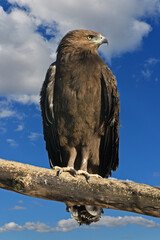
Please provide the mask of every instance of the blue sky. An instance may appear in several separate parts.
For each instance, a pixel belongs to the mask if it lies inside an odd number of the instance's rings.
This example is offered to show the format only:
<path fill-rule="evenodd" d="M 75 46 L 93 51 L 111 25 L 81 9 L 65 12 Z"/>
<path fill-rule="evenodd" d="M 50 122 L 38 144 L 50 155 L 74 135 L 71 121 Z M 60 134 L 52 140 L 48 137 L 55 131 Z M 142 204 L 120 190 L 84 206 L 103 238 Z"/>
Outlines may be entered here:
<path fill-rule="evenodd" d="M 95 30 L 108 38 L 110 43 L 108 47 L 104 46 L 100 48 L 100 53 L 115 75 L 117 80 L 121 107 L 120 119 L 121 123 L 120 132 L 120 165 L 113 177 L 124 180 L 128 179 L 137 182 L 156 186 L 160 186 L 160 148 L 159 144 L 160 122 L 160 28 L 160 0 L 154 0 L 87 0 L 76 1 L 26 0 L 0 0 L 0 112 L 0 158 L 31 164 L 42 167 L 49 168 L 49 164 L 42 133 L 42 123 L 39 106 L 39 92 L 48 67 L 55 59 L 55 54 L 57 45 L 62 36 L 69 30 L 81 28 Z M 28 197 L 0 189 L 1 198 L 0 213 L 0 240 L 28 239 L 32 240 L 39 239 L 69 239 L 74 238 L 79 239 L 88 237 L 93 239 L 115 239 L 158 240 L 160 233 L 160 219 L 126 212 L 111 210 L 105 210 L 101 221 L 88 227 L 79 227 L 71 218 L 70 213 L 65 213 L 65 205 L 61 203 Z"/>

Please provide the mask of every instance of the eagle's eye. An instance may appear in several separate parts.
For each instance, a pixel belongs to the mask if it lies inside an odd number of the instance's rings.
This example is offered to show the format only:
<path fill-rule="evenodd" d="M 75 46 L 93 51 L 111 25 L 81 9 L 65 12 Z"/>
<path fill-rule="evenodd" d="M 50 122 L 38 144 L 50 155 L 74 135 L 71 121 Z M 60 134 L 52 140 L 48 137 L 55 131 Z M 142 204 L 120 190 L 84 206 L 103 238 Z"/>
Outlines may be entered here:
<path fill-rule="evenodd" d="M 88 35 L 87 38 L 89 41 L 93 39 L 92 38 L 95 36 L 91 35 Z"/>

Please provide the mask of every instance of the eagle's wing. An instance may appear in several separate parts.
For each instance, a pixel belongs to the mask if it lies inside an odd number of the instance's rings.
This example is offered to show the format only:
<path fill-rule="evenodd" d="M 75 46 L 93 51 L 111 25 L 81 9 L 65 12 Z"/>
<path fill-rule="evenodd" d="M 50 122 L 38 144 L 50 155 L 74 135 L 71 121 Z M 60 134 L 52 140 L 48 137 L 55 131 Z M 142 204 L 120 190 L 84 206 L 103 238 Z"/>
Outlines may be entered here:
<path fill-rule="evenodd" d="M 53 108 L 54 87 L 55 79 L 56 65 L 56 61 L 55 63 L 51 64 L 47 72 L 46 77 L 41 90 L 40 97 L 41 95 L 40 101 L 41 111 L 43 122 L 43 130 L 44 138 L 46 142 L 46 148 L 48 152 L 49 159 L 51 167 L 56 166 L 61 166 L 61 158 L 59 144 L 59 140 L 56 128 L 55 123 Z"/>
<path fill-rule="evenodd" d="M 105 66 L 102 70 L 102 77 L 101 81 L 102 87 L 102 106 L 103 116 L 105 116 L 105 120 L 103 124 L 103 134 L 101 139 L 100 154 L 100 174 L 103 178 L 104 177 L 111 175 L 111 170 L 115 171 L 117 169 L 119 162 L 119 113 L 120 109 L 119 104 L 119 97 L 116 84 L 117 86 L 116 80 L 110 69 L 105 65 Z"/>

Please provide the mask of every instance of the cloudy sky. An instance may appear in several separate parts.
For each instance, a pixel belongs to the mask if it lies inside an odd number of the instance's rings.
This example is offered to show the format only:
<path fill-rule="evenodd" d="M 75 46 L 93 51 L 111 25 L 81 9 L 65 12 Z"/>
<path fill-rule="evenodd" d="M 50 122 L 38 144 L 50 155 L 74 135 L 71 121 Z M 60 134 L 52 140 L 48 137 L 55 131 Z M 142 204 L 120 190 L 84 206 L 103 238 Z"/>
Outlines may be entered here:
<path fill-rule="evenodd" d="M 159 142 L 160 124 L 160 53 L 160 0 L 154 0 L 64 0 L 55 1 L 51 0 L 0 0 L 0 158 L 31 164 L 42 167 L 49 168 L 48 160 L 42 133 L 42 127 L 39 106 L 39 93 L 48 67 L 55 59 L 57 46 L 62 36 L 71 29 L 89 29 L 99 32 L 108 38 L 110 46 L 103 46 L 99 49 L 101 55 L 116 76 L 120 95 L 121 110 L 120 117 L 121 121 L 120 134 L 120 167 L 112 176 L 124 180 L 129 179 L 136 182 L 144 183 L 160 187 L 160 146 Z M 49 240 L 54 238 L 63 239 L 73 238 L 80 239 L 84 237 L 106 239 L 106 235 L 111 239 L 159 240 L 160 232 L 160 223 L 159 219 L 126 212 L 111 210 L 105 210 L 103 216 L 99 222 L 88 227 L 80 227 L 71 218 L 70 214 L 65 212 L 65 204 L 32 198 L 3 190 L 0 190 L 1 201 L 0 212 L 0 240 L 12 239 L 41 239 L 45 237 Z"/>

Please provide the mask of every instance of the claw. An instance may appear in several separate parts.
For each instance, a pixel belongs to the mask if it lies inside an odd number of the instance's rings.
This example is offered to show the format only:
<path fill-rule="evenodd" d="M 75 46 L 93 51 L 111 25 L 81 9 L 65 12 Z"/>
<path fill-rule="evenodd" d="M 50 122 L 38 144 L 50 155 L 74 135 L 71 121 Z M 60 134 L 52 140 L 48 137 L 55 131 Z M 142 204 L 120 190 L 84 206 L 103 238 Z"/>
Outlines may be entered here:
<path fill-rule="evenodd" d="M 65 168 L 57 167 L 57 166 L 52 169 L 57 170 L 57 176 L 61 176 L 59 175 L 63 172 L 69 172 L 73 175 L 76 176 L 77 174 L 77 172 L 74 168 L 70 167 L 63 167 Z"/>
<path fill-rule="evenodd" d="M 65 172 L 69 172 L 75 176 L 77 175 L 77 172 L 74 168 L 70 167 L 65 167 L 67 168 L 63 168 L 64 173 Z"/>
<path fill-rule="evenodd" d="M 86 178 L 87 182 L 90 183 L 90 179 L 91 179 L 90 175 L 87 175 Z"/>
<path fill-rule="evenodd" d="M 97 174 L 90 174 L 93 176 L 98 178 L 102 178 L 103 177 Z"/>
<path fill-rule="evenodd" d="M 91 177 L 102 178 L 100 175 L 96 174 L 90 174 L 87 172 L 82 170 L 78 170 L 77 173 L 77 174 L 82 175 L 84 175 L 88 183 L 90 183 Z"/>
<path fill-rule="evenodd" d="M 57 172 L 57 176 L 59 176 L 62 172 L 62 170 L 60 168 Z"/>
<path fill-rule="evenodd" d="M 86 179 L 86 180 L 89 184 L 90 180 L 90 174 L 87 172 L 82 170 L 78 170 L 77 173 L 79 175 L 84 175 Z"/>
<path fill-rule="evenodd" d="M 52 169 L 56 171 L 57 171 L 56 174 L 56 176 L 59 176 L 61 173 L 61 167 L 56 166 Z"/>

